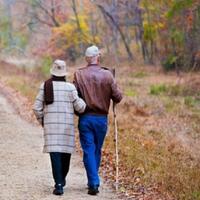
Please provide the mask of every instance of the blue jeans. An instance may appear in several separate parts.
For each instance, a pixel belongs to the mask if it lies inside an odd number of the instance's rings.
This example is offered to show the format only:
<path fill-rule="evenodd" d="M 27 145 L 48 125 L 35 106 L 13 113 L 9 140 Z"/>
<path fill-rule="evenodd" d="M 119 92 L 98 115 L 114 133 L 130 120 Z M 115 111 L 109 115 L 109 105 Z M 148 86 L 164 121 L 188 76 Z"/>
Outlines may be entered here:
<path fill-rule="evenodd" d="M 80 140 L 81 146 L 83 150 L 83 160 L 87 175 L 88 181 L 88 186 L 92 188 L 93 187 L 99 187 L 100 183 L 99 175 L 99 168 L 101 160 L 101 150 L 105 137 L 107 130 L 107 116 L 100 116 L 89 114 L 87 114 L 79 117 L 79 126 Z"/>

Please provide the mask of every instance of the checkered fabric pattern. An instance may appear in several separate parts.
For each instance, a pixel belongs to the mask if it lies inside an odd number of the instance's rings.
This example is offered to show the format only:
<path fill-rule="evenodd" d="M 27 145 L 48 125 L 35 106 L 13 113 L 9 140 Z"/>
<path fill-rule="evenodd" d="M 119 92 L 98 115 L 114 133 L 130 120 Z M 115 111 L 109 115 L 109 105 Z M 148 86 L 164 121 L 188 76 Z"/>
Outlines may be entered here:
<path fill-rule="evenodd" d="M 74 85 L 70 83 L 57 81 L 53 81 L 54 98 L 54 102 L 48 105 L 44 105 L 44 83 L 41 84 L 39 91 L 34 104 L 33 110 L 36 116 L 36 117 L 40 124 L 44 123 L 44 145 L 43 152 L 47 153 L 48 152 L 55 152 L 72 153 L 75 147 L 74 119 L 74 110 L 80 113 L 84 112 L 86 105 L 82 99 L 78 97 L 77 91 Z"/>

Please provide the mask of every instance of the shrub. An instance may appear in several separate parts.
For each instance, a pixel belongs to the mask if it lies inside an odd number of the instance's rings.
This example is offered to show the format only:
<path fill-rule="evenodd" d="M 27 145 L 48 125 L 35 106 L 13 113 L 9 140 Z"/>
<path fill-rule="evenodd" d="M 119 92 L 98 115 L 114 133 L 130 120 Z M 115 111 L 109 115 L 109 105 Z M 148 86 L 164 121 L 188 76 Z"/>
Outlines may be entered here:
<path fill-rule="evenodd" d="M 39 68 L 42 74 L 42 75 L 47 76 L 49 73 L 49 71 L 53 61 L 51 57 L 49 56 L 47 56 L 43 58 L 41 63 L 42 63 L 40 67 Z"/>
<path fill-rule="evenodd" d="M 146 72 L 142 71 L 138 72 L 137 72 L 132 75 L 136 78 L 142 78 L 147 76 L 148 74 Z"/>
<path fill-rule="evenodd" d="M 161 63 L 165 71 L 175 70 L 173 69 L 175 69 L 175 65 L 177 60 L 177 57 L 173 55 L 170 55 Z"/>
<path fill-rule="evenodd" d="M 200 191 L 196 191 L 192 193 L 192 199 L 196 200 L 200 199 Z"/>
<path fill-rule="evenodd" d="M 194 107 L 196 103 L 196 101 L 193 97 L 189 96 L 185 97 L 184 100 L 185 105 L 186 105 L 190 107 Z"/>
<path fill-rule="evenodd" d="M 137 92 L 131 89 L 127 89 L 125 92 L 125 95 L 131 97 L 133 97 L 137 95 Z"/>
<path fill-rule="evenodd" d="M 167 89 L 166 85 L 162 84 L 158 84 L 160 85 L 151 85 L 150 88 L 150 94 L 155 95 L 159 95 L 167 91 Z"/>
<path fill-rule="evenodd" d="M 186 89 L 179 85 L 169 85 L 167 88 L 167 92 L 169 95 L 176 96 L 183 95 Z"/>

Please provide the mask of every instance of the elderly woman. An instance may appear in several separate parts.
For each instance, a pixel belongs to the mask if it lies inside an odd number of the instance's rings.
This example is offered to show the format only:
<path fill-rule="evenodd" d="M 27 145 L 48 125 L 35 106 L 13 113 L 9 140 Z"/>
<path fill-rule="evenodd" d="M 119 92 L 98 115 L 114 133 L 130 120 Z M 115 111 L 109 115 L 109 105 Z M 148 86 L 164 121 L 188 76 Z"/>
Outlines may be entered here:
<path fill-rule="evenodd" d="M 73 152 L 75 145 L 74 122 L 74 110 L 80 113 L 84 112 L 86 105 L 82 99 L 78 97 L 77 91 L 74 85 L 70 83 L 66 82 L 65 76 L 67 75 L 66 66 L 65 62 L 61 60 L 56 60 L 53 65 L 50 71 L 52 77 L 43 83 L 42 83 L 40 87 L 39 92 L 36 98 L 33 110 L 37 119 L 44 129 L 44 144 L 43 153 L 50 153 L 50 157 L 51 161 L 53 177 L 55 182 L 55 188 L 52 194 L 59 195 L 63 195 L 63 188 L 65 185 L 65 179 L 68 173 L 69 169 L 71 154 Z"/>

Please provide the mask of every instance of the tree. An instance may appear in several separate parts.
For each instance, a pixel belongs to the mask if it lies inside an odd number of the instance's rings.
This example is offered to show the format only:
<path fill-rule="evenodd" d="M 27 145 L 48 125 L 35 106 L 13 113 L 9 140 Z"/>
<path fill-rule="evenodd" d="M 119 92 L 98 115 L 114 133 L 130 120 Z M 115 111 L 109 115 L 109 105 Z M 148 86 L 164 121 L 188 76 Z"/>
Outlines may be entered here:
<path fill-rule="evenodd" d="M 20 13 L 15 11 L 15 13 L 13 8 L 19 6 L 20 2 L 18 2 L 14 0 L 3 0 L 0 5 L 1 10 L 0 17 L 0 25 L 1 29 L 0 36 L 0 47 L 3 53 L 5 52 L 6 54 L 10 53 L 25 54 L 25 49 L 28 42 L 27 38 L 28 38 L 27 34 L 27 30 L 24 26 L 25 18 L 22 21 L 21 17 L 24 13 L 23 7 Z M 17 22 L 18 18 L 20 21 L 20 23 Z"/>
<path fill-rule="evenodd" d="M 46 25 L 50 27 L 59 27 L 61 22 L 65 21 L 66 19 L 66 15 L 63 8 L 66 8 L 65 5 L 64 1 L 54 0 L 45 1 L 39 0 L 29 0 L 30 4 L 32 8 L 30 11 L 30 14 L 32 18 L 37 24 L 37 22 L 43 25 Z"/>
<path fill-rule="evenodd" d="M 171 57 L 171 68 L 175 67 L 178 73 L 181 67 L 184 69 L 191 69 L 194 64 L 195 60 L 195 56 L 198 52 L 200 47 L 200 42 L 199 38 L 200 28 L 198 25 L 200 22 L 200 15 L 198 14 L 200 9 L 200 2 L 195 0 L 182 0 L 180 1 L 173 1 L 170 6 L 167 12 L 166 26 L 166 30 L 162 34 L 168 38 L 169 44 L 171 44 L 171 49 L 169 46 L 164 52 L 167 58 L 167 62 Z M 169 65 L 170 67 L 170 63 L 165 63 Z"/>
<path fill-rule="evenodd" d="M 116 6 L 121 2 L 114 2 L 113 4 L 109 4 L 104 2 L 96 2 L 96 5 L 100 10 L 106 20 L 104 21 L 109 22 L 108 24 L 112 30 L 114 26 L 117 31 L 118 31 L 120 35 L 126 50 L 128 55 L 131 60 L 133 59 L 133 55 L 128 43 L 126 39 L 126 37 L 120 25 L 118 20 L 118 16 L 116 10 Z"/>

